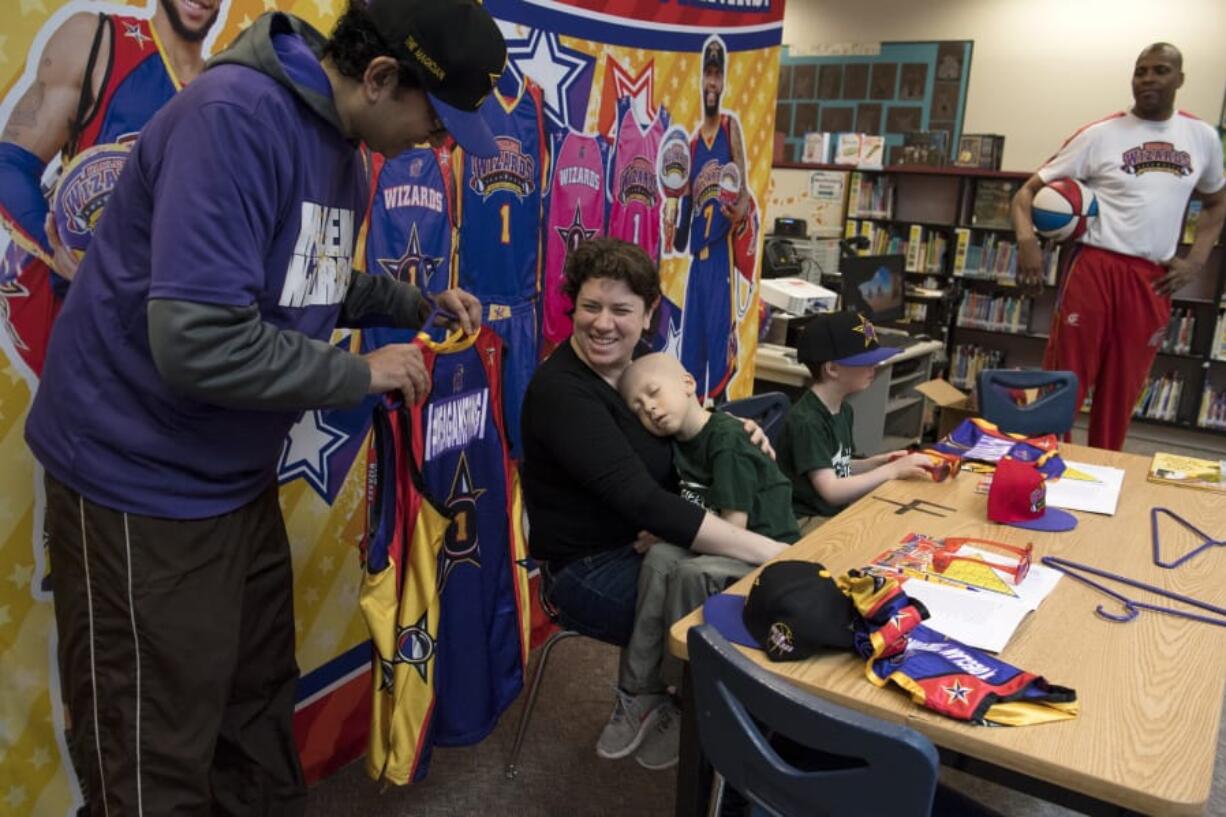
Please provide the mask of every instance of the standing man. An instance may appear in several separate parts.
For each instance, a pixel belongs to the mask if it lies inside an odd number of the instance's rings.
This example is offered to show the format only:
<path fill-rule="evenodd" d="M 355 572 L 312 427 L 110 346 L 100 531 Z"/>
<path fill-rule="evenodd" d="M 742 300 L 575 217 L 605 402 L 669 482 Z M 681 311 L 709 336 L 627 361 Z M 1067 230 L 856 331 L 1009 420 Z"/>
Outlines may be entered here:
<path fill-rule="evenodd" d="M 63 163 L 94 145 L 132 141 L 154 113 L 203 70 L 202 43 L 218 19 L 220 0 L 159 0 L 151 18 L 88 12 L 75 13 L 61 24 L 37 56 L 35 77 L 14 106 L 0 136 L 0 223 L 12 239 L 0 268 L 0 294 L 5 300 L 8 328 L 16 350 L 36 374 L 41 373 L 51 326 L 78 265 L 77 256 L 61 247 L 39 183 L 49 162 L 59 153 Z"/>
<path fill-rule="evenodd" d="M 683 308 L 682 362 L 696 382 L 699 402 L 720 398 L 733 374 L 736 361 L 735 328 L 732 311 L 734 276 L 733 232 L 744 222 L 750 206 L 743 137 L 738 119 L 721 111 L 727 55 L 723 42 L 714 36 L 707 40 L 703 48 L 701 89 L 704 119 L 691 139 L 691 163 L 689 189 L 681 210 L 681 229 L 676 232 L 674 247 L 681 252 L 687 245 L 692 256 Z M 666 224 L 666 242 L 671 238 L 672 224 Z"/>
<path fill-rule="evenodd" d="M 472 0 L 377 0 L 349 6 L 328 40 L 301 21 L 281 13 L 265 14 L 149 122 L 132 152 L 62 310 L 25 436 L 46 471 L 46 516 L 61 670 L 72 726 L 71 750 L 93 814 L 301 814 L 306 795 L 291 726 L 296 680 L 290 551 L 277 499 L 276 463 L 288 430 L 302 409 L 356 406 L 368 393 L 399 391 L 412 403 L 428 391 L 428 378 L 416 346 L 394 343 L 359 358 L 326 342 L 335 326 L 380 323 L 417 327 L 428 307 L 416 287 L 352 270 L 355 242 L 368 194 L 358 143 L 391 157 L 424 140 L 438 145 L 448 132 L 474 155 L 491 155 L 497 147 L 476 111 L 505 66 L 505 45 L 491 17 Z M 469 294 L 449 289 L 436 299 L 469 332 L 479 323 L 480 304 Z"/>
<path fill-rule="evenodd" d="M 1078 406 L 1091 386 L 1094 390 L 1088 444 L 1117 451 L 1122 447 L 1135 403 L 1160 345 L 1171 313 L 1171 295 L 1200 275 L 1226 217 L 1226 191 L 1222 147 L 1212 127 L 1188 113 L 1174 111 L 1175 94 L 1184 82 L 1180 50 L 1166 42 L 1147 46 L 1136 60 L 1132 83 L 1134 106 L 1129 112 L 1120 112 L 1081 128 L 1014 196 L 1011 213 L 1019 250 L 1019 276 L 1024 286 L 1041 283 L 1042 255 L 1030 217 L 1034 194 L 1045 184 L 1063 176 L 1081 180 L 1095 192 L 1100 207 L 1070 261 L 1059 295 L 1044 360 L 1044 368 L 1075 371 L 1079 379 Z M 1184 213 L 1193 191 L 1204 199 L 1195 242 L 1185 257 L 1175 256 Z"/>

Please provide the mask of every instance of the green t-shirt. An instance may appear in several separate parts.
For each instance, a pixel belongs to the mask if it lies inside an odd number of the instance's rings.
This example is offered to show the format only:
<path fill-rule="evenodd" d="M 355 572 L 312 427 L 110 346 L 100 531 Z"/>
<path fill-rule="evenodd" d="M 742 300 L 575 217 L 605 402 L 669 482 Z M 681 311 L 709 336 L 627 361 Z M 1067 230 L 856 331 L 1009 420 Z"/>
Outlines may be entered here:
<path fill-rule="evenodd" d="M 713 413 L 701 432 L 688 441 L 675 440 L 675 465 L 679 475 L 682 496 L 712 511 L 738 511 L 747 513 L 749 530 L 778 541 L 792 543 L 799 539 L 799 530 L 792 512 L 791 485 L 774 461 L 751 443 L 741 421 L 726 414 Z"/>
<path fill-rule="evenodd" d="M 816 492 L 809 478 L 809 471 L 833 469 L 839 478 L 849 476 L 854 445 L 853 434 L 853 410 L 845 401 L 838 413 L 833 415 L 813 390 L 807 390 L 793 406 L 786 417 L 779 441 L 777 453 L 780 468 L 790 478 L 792 485 L 792 505 L 796 517 L 821 516 L 834 516 L 845 507 L 827 504 Z"/>

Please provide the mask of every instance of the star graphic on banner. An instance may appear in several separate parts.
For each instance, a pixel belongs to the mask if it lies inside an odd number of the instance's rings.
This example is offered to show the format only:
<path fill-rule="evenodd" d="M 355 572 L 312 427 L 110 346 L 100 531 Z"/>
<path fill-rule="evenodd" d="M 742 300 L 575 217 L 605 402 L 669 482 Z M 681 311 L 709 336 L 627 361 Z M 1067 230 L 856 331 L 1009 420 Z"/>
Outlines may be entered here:
<path fill-rule="evenodd" d="M 604 90 L 598 124 L 601 133 L 611 133 L 616 125 L 616 101 L 629 96 L 638 122 L 653 122 L 658 112 L 654 100 L 654 60 L 647 63 L 637 74 L 611 57 L 606 57 L 606 72 L 604 80 Z"/>
<path fill-rule="evenodd" d="M 29 16 L 31 13 L 36 12 L 45 16 L 47 12 L 42 0 L 21 0 L 20 4 L 21 8 L 21 13 L 23 17 Z"/>
<path fill-rule="evenodd" d="M 35 768 L 40 770 L 45 765 L 50 762 L 50 752 L 44 747 L 40 747 L 32 753 L 29 761 Z"/>
<path fill-rule="evenodd" d="M 382 258 L 376 259 L 386 274 L 398 280 L 411 283 L 423 290 L 428 290 L 432 277 L 442 265 L 444 258 L 423 255 L 420 238 L 415 222 L 410 228 L 410 234 L 404 252 L 397 258 L 392 259 Z"/>
<path fill-rule="evenodd" d="M 527 39 L 507 43 L 508 64 L 512 74 L 522 83 L 524 76 L 533 79 L 541 88 L 546 112 L 554 122 L 564 127 L 570 125 L 568 94 L 571 86 L 583 73 L 592 62 L 591 57 L 562 46 L 556 33 L 535 29 Z"/>
<path fill-rule="evenodd" d="M 23 691 L 32 689 L 40 685 L 40 676 L 36 673 L 27 667 L 22 667 L 13 674 L 13 683 L 16 688 Z"/>
<path fill-rule="evenodd" d="M 682 342 L 682 327 L 675 321 L 670 318 L 668 327 L 665 347 L 664 351 L 668 354 L 680 359 Z"/>
<path fill-rule="evenodd" d="M 312 605 L 316 604 L 319 600 L 319 591 L 314 587 L 307 587 L 303 593 L 303 599 L 305 603 Z"/>
<path fill-rule="evenodd" d="M 0 35 L 0 65 L 7 64 L 8 60 L 7 54 L 5 51 L 5 47 L 7 43 L 7 35 Z"/>
<path fill-rule="evenodd" d="M 319 561 L 318 568 L 320 572 L 326 574 L 332 572 L 334 565 L 334 561 L 333 557 L 329 555 L 330 556 L 325 556 Z"/>
<path fill-rule="evenodd" d="M 969 687 L 963 685 L 956 679 L 951 686 L 944 686 L 940 688 L 947 696 L 947 704 L 953 704 L 954 702 L 967 703 L 969 693 L 973 690 Z"/>
<path fill-rule="evenodd" d="M 262 0 L 263 7 L 264 11 L 277 11 L 278 9 L 277 0 Z"/>
<path fill-rule="evenodd" d="M 11 618 L 9 612 L 9 605 L 0 605 L 0 626 L 3 626 L 11 622 Z"/>
<path fill-rule="evenodd" d="M 240 31 L 247 29 L 253 22 L 253 20 L 248 13 L 244 15 L 239 24 Z"/>
<path fill-rule="evenodd" d="M 302 476 L 320 496 L 327 496 L 329 477 L 328 457 L 347 442 L 348 435 L 326 424 L 320 410 L 305 411 L 289 432 L 278 467 L 278 479 L 282 484 Z"/>
<path fill-rule="evenodd" d="M 9 805 L 15 809 L 25 801 L 26 797 L 26 792 L 24 787 L 20 786 L 11 786 L 4 798 Z"/>
<path fill-rule="evenodd" d="M 596 233 L 595 229 L 587 230 L 583 224 L 580 204 L 577 201 L 572 224 L 565 226 L 559 226 L 554 228 L 564 243 L 567 255 L 573 251 L 584 241 L 593 237 Z"/>
<path fill-rule="evenodd" d="M 151 43 L 152 39 L 144 33 L 139 22 L 133 23 L 124 22 L 124 37 L 135 41 L 140 49 L 144 50 L 146 43 Z"/>
<path fill-rule="evenodd" d="M 333 0 L 314 0 L 314 4 L 317 12 L 317 16 L 324 18 L 330 18 L 334 15 Z"/>
<path fill-rule="evenodd" d="M 8 581 L 16 587 L 20 589 L 24 588 L 28 586 L 33 572 L 33 566 L 28 564 L 14 564 L 11 572 L 8 577 Z"/>

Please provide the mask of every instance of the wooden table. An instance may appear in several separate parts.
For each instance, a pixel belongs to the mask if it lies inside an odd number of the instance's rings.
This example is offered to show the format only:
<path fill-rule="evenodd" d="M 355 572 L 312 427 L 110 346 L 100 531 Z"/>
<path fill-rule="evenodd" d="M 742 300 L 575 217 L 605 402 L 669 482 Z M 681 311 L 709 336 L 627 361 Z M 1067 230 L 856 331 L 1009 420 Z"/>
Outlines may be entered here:
<path fill-rule="evenodd" d="M 743 649 L 756 663 L 807 690 L 867 714 L 908 725 L 930 738 L 941 749 L 943 762 L 1084 811 L 1110 813 L 1118 809 L 1163 815 L 1202 814 L 1210 793 L 1226 676 L 1226 628 L 1145 611 L 1133 623 L 1111 623 L 1094 614 L 1096 605 L 1115 603 L 1066 576 L 1041 606 L 1022 623 L 1000 658 L 1078 692 L 1080 716 L 1068 722 L 1010 728 L 985 728 L 956 722 L 918 707 L 898 687 L 875 688 L 865 679 L 862 659 L 839 653 L 790 664 L 771 664 L 760 651 Z M 1226 606 L 1226 549 L 1212 549 L 1174 570 L 1159 569 L 1151 559 L 1150 508 L 1168 507 L 1211 535 L 1226 537 L 1226 495 L 1147 483 L 1148 458 L 1069 445 L 1062 448 L 1064 458 L 1126 470 L 1118 512 L 1112 517 L 1078 513 L 1079 527 L 1067 533 L 1042 533 L 991 524 L 986 518 L 986 496 L 974 492 L 979 476 L 968 472 L 942 484 L 914 481 L 886 483 L 797 544 L 784 556 L 822 562 L 837 575 L 862 564 L 912 531 L 937 536 L 981 536 L 1016 545 L 1034 542 L 1036 559 L 1049 554 L 1100 567 L 1220 606 Z M 702 759 L 696 747 L 692 708 L 687 700 L 677 812 L 689 814 L 702 794 Z M 1166 518 L 1159 524 L 1165 560 L 1187 552 L 1198 543 L 1193 535 Z M 875 495 L 906 502 L 918 497 L 960 510 L 943 519 L 912 511 L 901 515 Z M 671 627 L 670 650 L 685 659 L 687 630 L 703 620 L 699 609 Z M 746 594 L 755 572 L 729 589 L 732 593 Z M 1125 594 L 1144 599 L 1148 594 L 1133 590 Z"/>

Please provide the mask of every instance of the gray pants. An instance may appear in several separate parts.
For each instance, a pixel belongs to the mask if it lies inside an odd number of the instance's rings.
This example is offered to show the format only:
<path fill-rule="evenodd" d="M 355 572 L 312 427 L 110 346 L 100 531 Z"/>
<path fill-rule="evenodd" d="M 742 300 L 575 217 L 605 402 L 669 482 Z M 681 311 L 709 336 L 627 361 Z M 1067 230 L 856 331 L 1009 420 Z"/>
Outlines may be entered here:
<path fill-rule="evenodd" d="M 653 546 L 644 557 L 640 570 L 634 624 L 629 643 L 621 652 L 618 684 L 623 691 L 635 695 L 663 692 L 669 684 L 677 685 L 680 680 L 680 663 L 668 654 L 668 629 L 676 622 L 701 605 L 710 596 L 718 593 L 753 569 L 751 565 L 733 558 L 698 554 L 670 544 L 661 543 Z"/>

